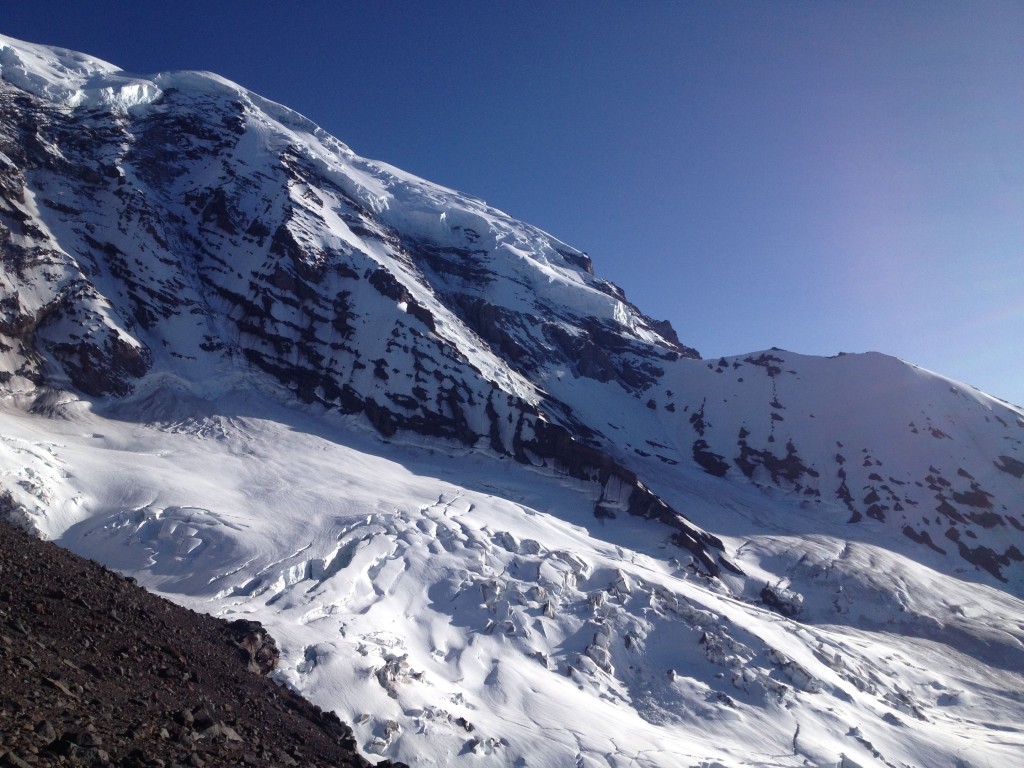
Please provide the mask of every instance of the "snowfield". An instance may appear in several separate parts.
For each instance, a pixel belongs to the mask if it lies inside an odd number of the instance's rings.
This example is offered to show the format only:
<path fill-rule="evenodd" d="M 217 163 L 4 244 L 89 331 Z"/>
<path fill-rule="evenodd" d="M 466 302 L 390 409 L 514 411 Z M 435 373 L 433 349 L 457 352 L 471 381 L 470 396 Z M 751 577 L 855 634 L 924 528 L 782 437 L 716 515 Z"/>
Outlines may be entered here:
<path fill-rule="evenodd" d="M 64 404 L 59 419 L 3 411 L 3 481 L 38 499 L 32 520 L 49 538 L 138 578 L 143 585 L 199 611 L 262 620 L 283 646 L 279 678 L 354 724 L 363 751 L 421 765 L 596 766 L 761 765 L 1011 765 L 1024 750 L 1024 626 L 1021 600 L 993 588 L 952 578 L 883 546 L 826 534 L 803 535 L 807 514 L 797 503 L 741 488 L 721 499 L 718 516 L 723 528 L 747 533 L 728 537 L 729 549 L 748 576 L 699 576 L 664 531 L 629 519 L 594 520 L 587 488 L 573 480 L 489 455 L 382 441 L 359 425 L 304 414 L 256 396 L 238 395 L 211 402 L 165 403 L 166 421 L 147 424 L 100 415 L 78 401 Z M 694 506 L 721 490 L 710 477 L 694 487 Z M 779 598 L 774 612 L 759 596 L 767 584 Z"/>

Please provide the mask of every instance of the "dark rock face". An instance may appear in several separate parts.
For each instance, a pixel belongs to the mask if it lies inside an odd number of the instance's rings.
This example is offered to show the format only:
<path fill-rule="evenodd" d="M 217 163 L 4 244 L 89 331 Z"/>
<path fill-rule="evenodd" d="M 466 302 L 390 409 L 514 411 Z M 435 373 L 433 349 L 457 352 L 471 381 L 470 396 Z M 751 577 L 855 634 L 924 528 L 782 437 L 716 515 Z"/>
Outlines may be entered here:
<path fill-rule="evenodd" d="M 255 673 L 267 675 L 276 668 L 280 657 L 280 652 L 274 640 L 266 631 L 259 622 L 242 619 L 238 619 L 227 623 L 225 628 L 231 638 L 240 650 L 249 670 Z"/>
<path fill-rule="evenodd" d="M 497 304 L 492 296 L 510 279 L 486 267 L 491 255 L 470 236 L 465 247 L 442 246 L 413 238 L 403 238 L 403 247 L 436 293 L 470 329 L 502 356 L 516 371 L 530 378 L 549 366 L 565 366 L 575 375 L 603 382 L 616 381 L 628 392 L 642 392 L 665 372 L 658 366 L 659 361 L 700 357 L 696 351 L 681 344 L 669 322 L 651 320 L 629 303 L 618 287 L 593 277 L 589 281 L 590 287 L 623 303 L 635 317 L 660 337 L 658 345 L 651 345 L 607 320 L 573 313 L 572 308 L 555 304 L 536 296 L 532 297 L 527 311 Z M 589 257 L 556 247 L 557 254 L 567 263 L 593 276 L 593 269 Z"/>
<path fill-rule="evenodd" d="M 1001 455 L 995 465 L 998 469 L 1019 479 L 1024 478 L 1024 462 L 1009 456 Z"/>
<path fill-rule="evenodd" d="M 752 476 L 756 468 L 763 467 L 768 473 L 773 483 L 778 484 L 786 483 L 795 485 L 798 490 L 803 490 L 798 481 L 806 475 L 813 477 L 818 475 L 817 471 L 804 465 L 797 453 L 796 447 L 791 442 L 787 443 L 785 456 L 781 457 L 768 450 L 751 449 L 746 440 L 740 439 L 738 443 L 740 451 L 734 461 L 737 467 L 748 477 Z"/>
<path fill-rule="evenodd" d="M 690 552 L 703 572 L 716 577 L 720 572 L 720 564 L 735 572 L 735 566 L 722 556 L 723 546 L 721 541 L 691 523 L 648 489 L 634 473 L 618 465 L 610 456 L 595 448 L 580 443 L 564 428 L 541 421 L 532 424 L 535 437 L 531 439 L 519 439 L 517 444 L 520 452 L 528 451 L 539 456 L 550 457 L 555 463 L 555 469 L 575 478 L 594 481 L 602 487 L 602 495 L 595 506 L 595 516 L 600 517 L 615 517 L 614 507 L 623 507 L 628 514 L 662 523 L 674 530 L 671 540 L 678 546 Z"/>
<path fill-rule="evenodd" d="M 130 396 L 150 372 L 167 372 L 186 380 L 202 380 L 213 369 L 248 364 L 302 401 L 346 414 L 362 414 L 386 438 L 405 430 L 470 447 L 484 438 L 493 450 L 525 462 L 572 468 L 576 476 L 621 478 L 637 499 L 654 495 L 606 453 L 582 444 L 595 436 L 557 397 L 523 395 L 531 385 L 509 388 L 506 374 L 487 372 L 464 341 L 472 337 L 511 374 L 528 380 L 547 366 L 565 366 L 576 376 L 616 383 L 627 392 L 641 392 L 663 374 L 660 363 L 697 354 L 679 343 L 671 327 L 642 316 L 614 286 L 593 277 L 590 258 L 558 245 L 550 254 L 573 270 L 606 308 L 617 302 L 660 343 L 645 342 L 631 329 L 520 290 L 534 266 L 510 268 L 476 229 L 460 225 L 439 241 L 397 230 L 305 146 L 264 147 L 255 158 L 250 148 L 263 114 L 242 96 L 166 89 L 152 105 L 131 114 L 100 109 L 64 110 L 2 82 L 0 149 L 13 163 L 0 169 L 0 255 L 9 284 L 0 285 L 0 344 L 17 352 L 18 366 L 1 374 L 11 388 L 64 387 L 98 398 Z M 532 311 L 493 301 L 491 290 L 517 291 Z M 566 434 L 556 441 L 522 437 L 551 431 L 546 424 L 557 425 Z M 353 235 L 346 242 L 325 233 L 341 228 Z"/>
<path fill-rule="evenodd" d="M 117 128 L 117 123 L 89 113 L 76 120 L 6 84 L 0 82 L 0 150 L 16 164 L 0 166 L 0 262 L 9 278 L 17 281 L 7 285 L 0 303 L 5 314 L 0 322 L 0 345 L 16 352 L 22 363 L 13 370 L 5 371 L 7 381 L 16 376 L 36 384 L 44 383 L 45 361 L 50 358 L 67 377 L 71 385 L 90 395 L 124 395 L 131 391 L 131 380 L 144 374 L 152 363 L 148 349 L 124 331 L 136 318 L 122 318 L 89 277 L 99 271 L 95 257 L 79 263 L 68 259 L 55 239 L 30 212 L 29 200 L 39 191 L 32 186 L 33 177 L 46 173 L 63 180 L 70 195 L 61 194 L 68 202 L 46 198 L 40 203 L 59 215 L 72 219 L 81 216 L 81 206 L 94 203 L 96 189 L 109 186 L 118 175 L 94 149 L 111 141 L 126 140 L 126 135 Z M 31 287 L 44 283 L 48 287 L 34 306 L 21 299 L 15 285 L 20 285 L 28 295 Z M 112 259 L 111 269 L 116 272 L 122 253 L 108 244 L 101 254 Z M 129 276 L 126 285 L 129 300 L 138 301 Z M 142 311 L 139 319 L 149 322 L 152 314 Z"/>
<path fill-rule="evenodd" d="M 178 607 L 150 594 L 119 575 L 0 522 L 0 744 L 0 765 L 143 766 L 332 766 L 370 766 L 356 751 L 349 726 L 263 676 L 276 664 L 277 647 L 258 623 L 245 620 L 228 623 Z"/>
<path fill-rule="evenodd" d="M 695 461 L 709 474 L 720 477 L 724 476 L 728 471 L 729 465 L 721 455 L 717 454 L 710 450 L 706 441 L 701 438 L 693 442 L 693 456 Z"/>
<path fill-rule="evenodd" d="M 1024 495 L 1021 426 L 1016 411 L 978 393 L 966 393 L 940 379 L 929 380 L 910 364 L 875 353 L 815 358 L 773 349 L 765 352 L 710 361 L 693 366 L 702 379 L 680 403 L 690 428 L 692 458 L 706 473 L 727 479 L 740 477 L 773 495 L 780 491 L 803 507 L 836 518 L 837 507 L 844 509 L 839 518 L 851 525 L 882 529 L 920 545 L 923 553 L 949 557 L 950 567 L 988 574 L 1000 583 L 1020 586 L 1019 533 L 1024 527 L 1016 515 Z M 650 398 L 649 407 L 658 408 L 659 398 Z"/>

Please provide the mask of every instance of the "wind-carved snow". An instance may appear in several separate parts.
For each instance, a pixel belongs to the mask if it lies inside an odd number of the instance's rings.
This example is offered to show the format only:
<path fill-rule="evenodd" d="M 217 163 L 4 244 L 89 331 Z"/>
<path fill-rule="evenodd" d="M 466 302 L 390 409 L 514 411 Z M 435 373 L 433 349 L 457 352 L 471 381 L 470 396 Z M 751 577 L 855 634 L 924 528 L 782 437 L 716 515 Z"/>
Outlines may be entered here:
<path fill-rule="evenodd" d="M 88 56 L 70 51 L 29 44 L 3 37 L 0 41 L 0 72 L 6 80 L 25 90 L 73 107 L 81 102 L 82 94 L 90 81 L 101 78 L 119 78 L 119 70 L 114 66 Z"/>
<path fill-rule="evenodd" d="M 356 154 L 306 118 L 207 72 L 135 77 L 86 56 L 0 38 L 0 257 L 0 514 L 137 578 L 143 584 L 195 609 L 264 621 L 283 649 L 280 679 L 353 723 L 363 752 L 420 765 L 564 766 L 909 765 L 1013 765 L 1023 751 L 1024 410 L 879 353 L 819 358 L 775 350 L 705 361 L 593 271 L 588 255 L 482 202 Z"/>

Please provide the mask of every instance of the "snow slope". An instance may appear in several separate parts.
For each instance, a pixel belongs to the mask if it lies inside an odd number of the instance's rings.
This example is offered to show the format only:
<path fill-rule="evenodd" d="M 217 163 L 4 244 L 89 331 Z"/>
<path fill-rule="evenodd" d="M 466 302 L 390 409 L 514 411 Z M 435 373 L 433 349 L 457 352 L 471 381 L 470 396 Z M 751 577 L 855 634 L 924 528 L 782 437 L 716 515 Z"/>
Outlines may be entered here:
<path fill-rule="evenodd" d="M 257 618 L 271 628 L 284 652 L 280 678 L 353 723 L 364 751 L 418 765 L 598 766 L 829 765 L 1011 765 L 1024 756 L 1024 594 L 1024 411 L 958 383 L 879 353 L 820 359 L 774 349 L 708 362 L 596 275 L 587 255 L 483 203 L 357 155 L 304 118 L 207 72 L 134 76 L 86 56 L 0 37 L 0 380 L 0 511 L 196 610 Z"/>
<path fill-rule="evenodd" d="M 280 677 L 353 722 L 364 750 L 422 765 L 738 765 L 957 765 L 1012 764 L 1024 746 L 1020 693 L 1024 654 L 1020 599 L 940 572 L 895 550 L 832 533 L 802 534 L 809 512 L 789 499 L 770 500 L 749 487 L 722 494 L 720 515 L 734 526 L 761 518 L 763 525 L 729 541 L 748 577 L 704 578 L 681 560 L 668 535 L 617 520 L 594 520 L 589 497 L 577 481 L 505 460 L 382 441 L 356 426 L 300 414 L 254 395 L 230 395 L 215 403 L 183 402 L 167 421 L 148 424 L 100 416 L 74 402 L 59 420 L 4 412 L 3 469 L 8 487 L 37 485 L 40 527 L 70 548 L 138 577 L 144 585 L 199 610 L 267 622 L 285 651 Z M 719 489 L 709 476 L 691 487 L 693 503 Z M 760 592 L 767 583 L 776 597 L 771 610 Z"/>

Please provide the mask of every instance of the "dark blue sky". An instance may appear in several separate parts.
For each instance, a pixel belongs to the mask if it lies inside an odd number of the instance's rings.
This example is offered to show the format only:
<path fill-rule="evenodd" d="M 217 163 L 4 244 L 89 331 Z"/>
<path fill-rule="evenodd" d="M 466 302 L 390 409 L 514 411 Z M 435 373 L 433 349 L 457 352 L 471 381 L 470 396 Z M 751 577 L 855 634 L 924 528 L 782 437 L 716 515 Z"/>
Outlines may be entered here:
<path fill-rule="evenodd" d="M 591 253 L 597 273 L 618 283 L 646 314 L 671 320 L 683 341 L 710 357 L 778 346 L 811 354 L 882 350 L 1024 405 L 1024 2 L 600 2 L 116 2 L 34 2 L 4 4 L 0 33 L 80 50 L 141 74 L 168 69 L 209 69 L 306 114 L 360 153 L 474 195 Z"/>

